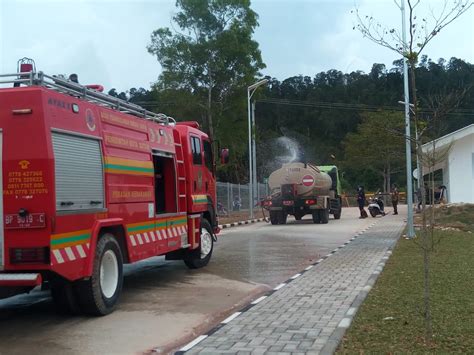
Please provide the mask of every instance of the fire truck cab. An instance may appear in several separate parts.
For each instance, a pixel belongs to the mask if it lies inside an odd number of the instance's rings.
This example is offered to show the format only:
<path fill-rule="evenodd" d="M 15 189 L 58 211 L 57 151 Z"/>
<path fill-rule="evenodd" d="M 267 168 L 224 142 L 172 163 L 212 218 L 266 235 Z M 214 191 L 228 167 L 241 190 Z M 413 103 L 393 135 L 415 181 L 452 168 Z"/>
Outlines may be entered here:
<path fill-rule="evenodd" d="M 217 232 L 215 171 L 211 142 L 196 122 L 175 122 L 172 118 L 145 110 L 141 107 L 100 92 L 101 86 L 87 87 L 66 79 L 47 75 L 27 66 L 28 72 L 0 75 L 0 83 L 14 83 L 8 88 L 0 88 L 0 224 L 0 298 L 27 291 L 41 284 L 49 284 L 54 302 L 61 311 L 102 315 L 110 313 L 117 304 L 123 285 L 123 265 L 159 255 L 171 260 L 183 259 L 189 268 L 201 268 L 210 261 Z"/>

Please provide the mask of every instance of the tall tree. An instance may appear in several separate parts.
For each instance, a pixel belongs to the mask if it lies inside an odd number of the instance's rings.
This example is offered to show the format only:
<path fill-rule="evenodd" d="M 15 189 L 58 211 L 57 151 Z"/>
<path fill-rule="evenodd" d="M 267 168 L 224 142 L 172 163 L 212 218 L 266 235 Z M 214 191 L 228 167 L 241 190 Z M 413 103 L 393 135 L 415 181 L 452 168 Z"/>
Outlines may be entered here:
<path fill-rule="evenodd" d="M 148 51 L 156 56 L 163 70 L 156 84 L 157 88 L 169 90 L 186 90 L 199 98 L 198 102 L 204 113 L 206 127 L 211 137 L 214 137 L 220 123 L 220 119 L 226 115 L 229 107 L 234 106 L 228 102 L 237 98 L 243 100 L 245 93 L 244 89 L 259 74 L 259 70 L 265 67 L 257 42 L 251 38 L 257 25 L 257 15 L 250 7 L 250 0 L 176 0 L 178 11 L 173 18 L 173 30 L 169 28 L 159 28 L 152 33 Z"/>
<path fill-rule="evenodd" d="M 400 54 L 407 62 L 410 74 L 410 87 L 411 101 L 414 106 L 414 114 L 415 130 L 422 128 L 421 133 L 429 132 L 429 122 L 420 122 L 416 77 L 416 68 L 421 54 L 428 44 L 446 27 L 471 8 L 473 0 L 445 0 L 440 12 L 436 14 L 432 11 L 428 16 L 417 16 L 416 12 L 422 0 L 407 0 L 409 13 L 408 18 L 408 38 L 405 39 L 400 31 L 394 28 L 387 28 L 370 16 L 362 17 L 356 9 L 356 14 L 358 23 L 356 27 L 364 36 L 373 42 Z M 425 207 L 425 191 L 421 187 L 422 215 L 423 231 L 422 229 L 424 270 L 424 305 L 425 337 L 427 341 L 432 341 L 432 324 L 430 290 L 430 260 L 429 256 L 430 248 Z M 419 160 L 423 155 L 422 147 L 423 134 L 419 134 L 415 141 L 416 153 Z M 395 4 L 403 11 L 405 0 L 394 0 Z M 419 181 L 423 181 L 423 174 L 420 168 L 418 175 Z"/>
<path fill-rule="evenodd" d="M 403 131 L 403 115 L 399 112 L 380 111 L 366 114 L 363 117 L 362 123 L 358 125 L 357 131 L 353 133 L 349 133 L 343 143 L 345 148 L 344 166 L 351 168 L 357 171 L 372 170 L 380 175 L 383 179 L 383 192 L 390 192 L 391 180 L 392 175 L 401 171 L 403 167 L 404 138 L 398 132 Z"/>

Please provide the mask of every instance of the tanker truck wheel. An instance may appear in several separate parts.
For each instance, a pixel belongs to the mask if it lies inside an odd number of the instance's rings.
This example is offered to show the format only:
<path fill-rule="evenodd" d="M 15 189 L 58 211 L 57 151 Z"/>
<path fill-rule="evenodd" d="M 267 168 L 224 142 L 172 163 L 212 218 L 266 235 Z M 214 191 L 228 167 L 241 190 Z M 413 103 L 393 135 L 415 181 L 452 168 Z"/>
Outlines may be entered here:
<path fill-rule="evenodd" d="M 281 210 L 278 214 L 278 220 L 279 224 L 286 224 L 287 222 L 287 218 L 288 214 L 286 212 L 282 211 Z"/>
<path fill-rule="evenodd" d="M 319 210 L 320 214 L 320 223 L 323 224 L 327 224 L 329 220 L 329 209 L 327 208 L 325 209 Z"/>
<path fill-rule="evenodd" d="M 107 315 L 113 311 L 121 294 L 123 282 L 123 259 L 120 247 L 114 236 L 110 232 L 101 236 L 96 246 L 94 258 L 92 275 L 87 279 L 78 282 L 76 291 L 80 306 L 84 313 L 99 316 Z"/>
<path fill-rule="evenodd" d="M 275 211 L 270 211 L 270 221 L 272 225 L 277 225 L 278 223 L 278 213 Z"/>
<path fill-rule="evenodd" d="M 342 202 L 341 198 L 338 199 L 339 203 L 339 207 L 337 211 L 333 214 L 334 218 L 335 219 L 337 220 L 341 218 L 342 210 Z"/>
<path fill-rule="evenodd" d="M 313 209 L 312 214 L 313 223 L 318 224 L 320 223 L 320 215 L 319 211 L 321 210 L 314 210 Z"/>

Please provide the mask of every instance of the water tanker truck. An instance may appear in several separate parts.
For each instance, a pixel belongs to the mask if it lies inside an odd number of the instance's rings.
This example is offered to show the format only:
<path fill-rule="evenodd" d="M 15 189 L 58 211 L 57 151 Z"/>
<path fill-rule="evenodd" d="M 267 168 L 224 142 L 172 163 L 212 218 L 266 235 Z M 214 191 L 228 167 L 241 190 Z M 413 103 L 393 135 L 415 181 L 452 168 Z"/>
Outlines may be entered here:
<path fill-rule="evenodd" d="M 296 220 L 300 220 L 304 215 L 311 214 L 314 223 L 319 223 L 324 224 L 328 223 L 330 214 L 334 215 L 334 219 L 340 219 L 342 206 L 340 194 L 340 183 L 338 175 L 338 170 L 336 166 L 316 166 L 311 164 L 299 163 L 287 163 L 277 170 L 271 173 L 269 177 L 268 182 L 270 189 L 270 196 L 262 202 L 265 209 L 269 210 L 270 216 L 270 220 L 273 225 L 278 224 L 286 224 L 288 215 L 293 215 Z"/>

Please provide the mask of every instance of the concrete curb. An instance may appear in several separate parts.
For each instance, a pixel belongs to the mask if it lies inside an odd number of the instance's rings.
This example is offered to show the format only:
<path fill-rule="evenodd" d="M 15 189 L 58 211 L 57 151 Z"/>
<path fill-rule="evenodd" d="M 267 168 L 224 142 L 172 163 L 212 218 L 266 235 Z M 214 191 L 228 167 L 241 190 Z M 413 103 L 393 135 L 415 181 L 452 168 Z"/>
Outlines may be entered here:
<path fill-rule="evenodd" d="M 364 288 L 360 291 L 358 296 L 356 297 L 348 311 L 347 310 L 345 317 L 341 321 L 338 326 L 330 336 L 327 342 L 319 354 L 327 355 L 334 354 L 351 324 L 360 307 L 367 297 L 369 293 L 379 277 L 392 253 L 392 251 L 396 244 L 389 248 L 378 264 L 375 270 L 369 278 Z"/>
<path fill-rule="evenodd" d="M 230 223 L 218 225 L 219 228 L 221 229 L 225 229 L 238 226 L 250 224 L 260 222 L 266 220 L 263 218 L 259 218 L 257 219 L 253 219 L 241 221 Z"/>

